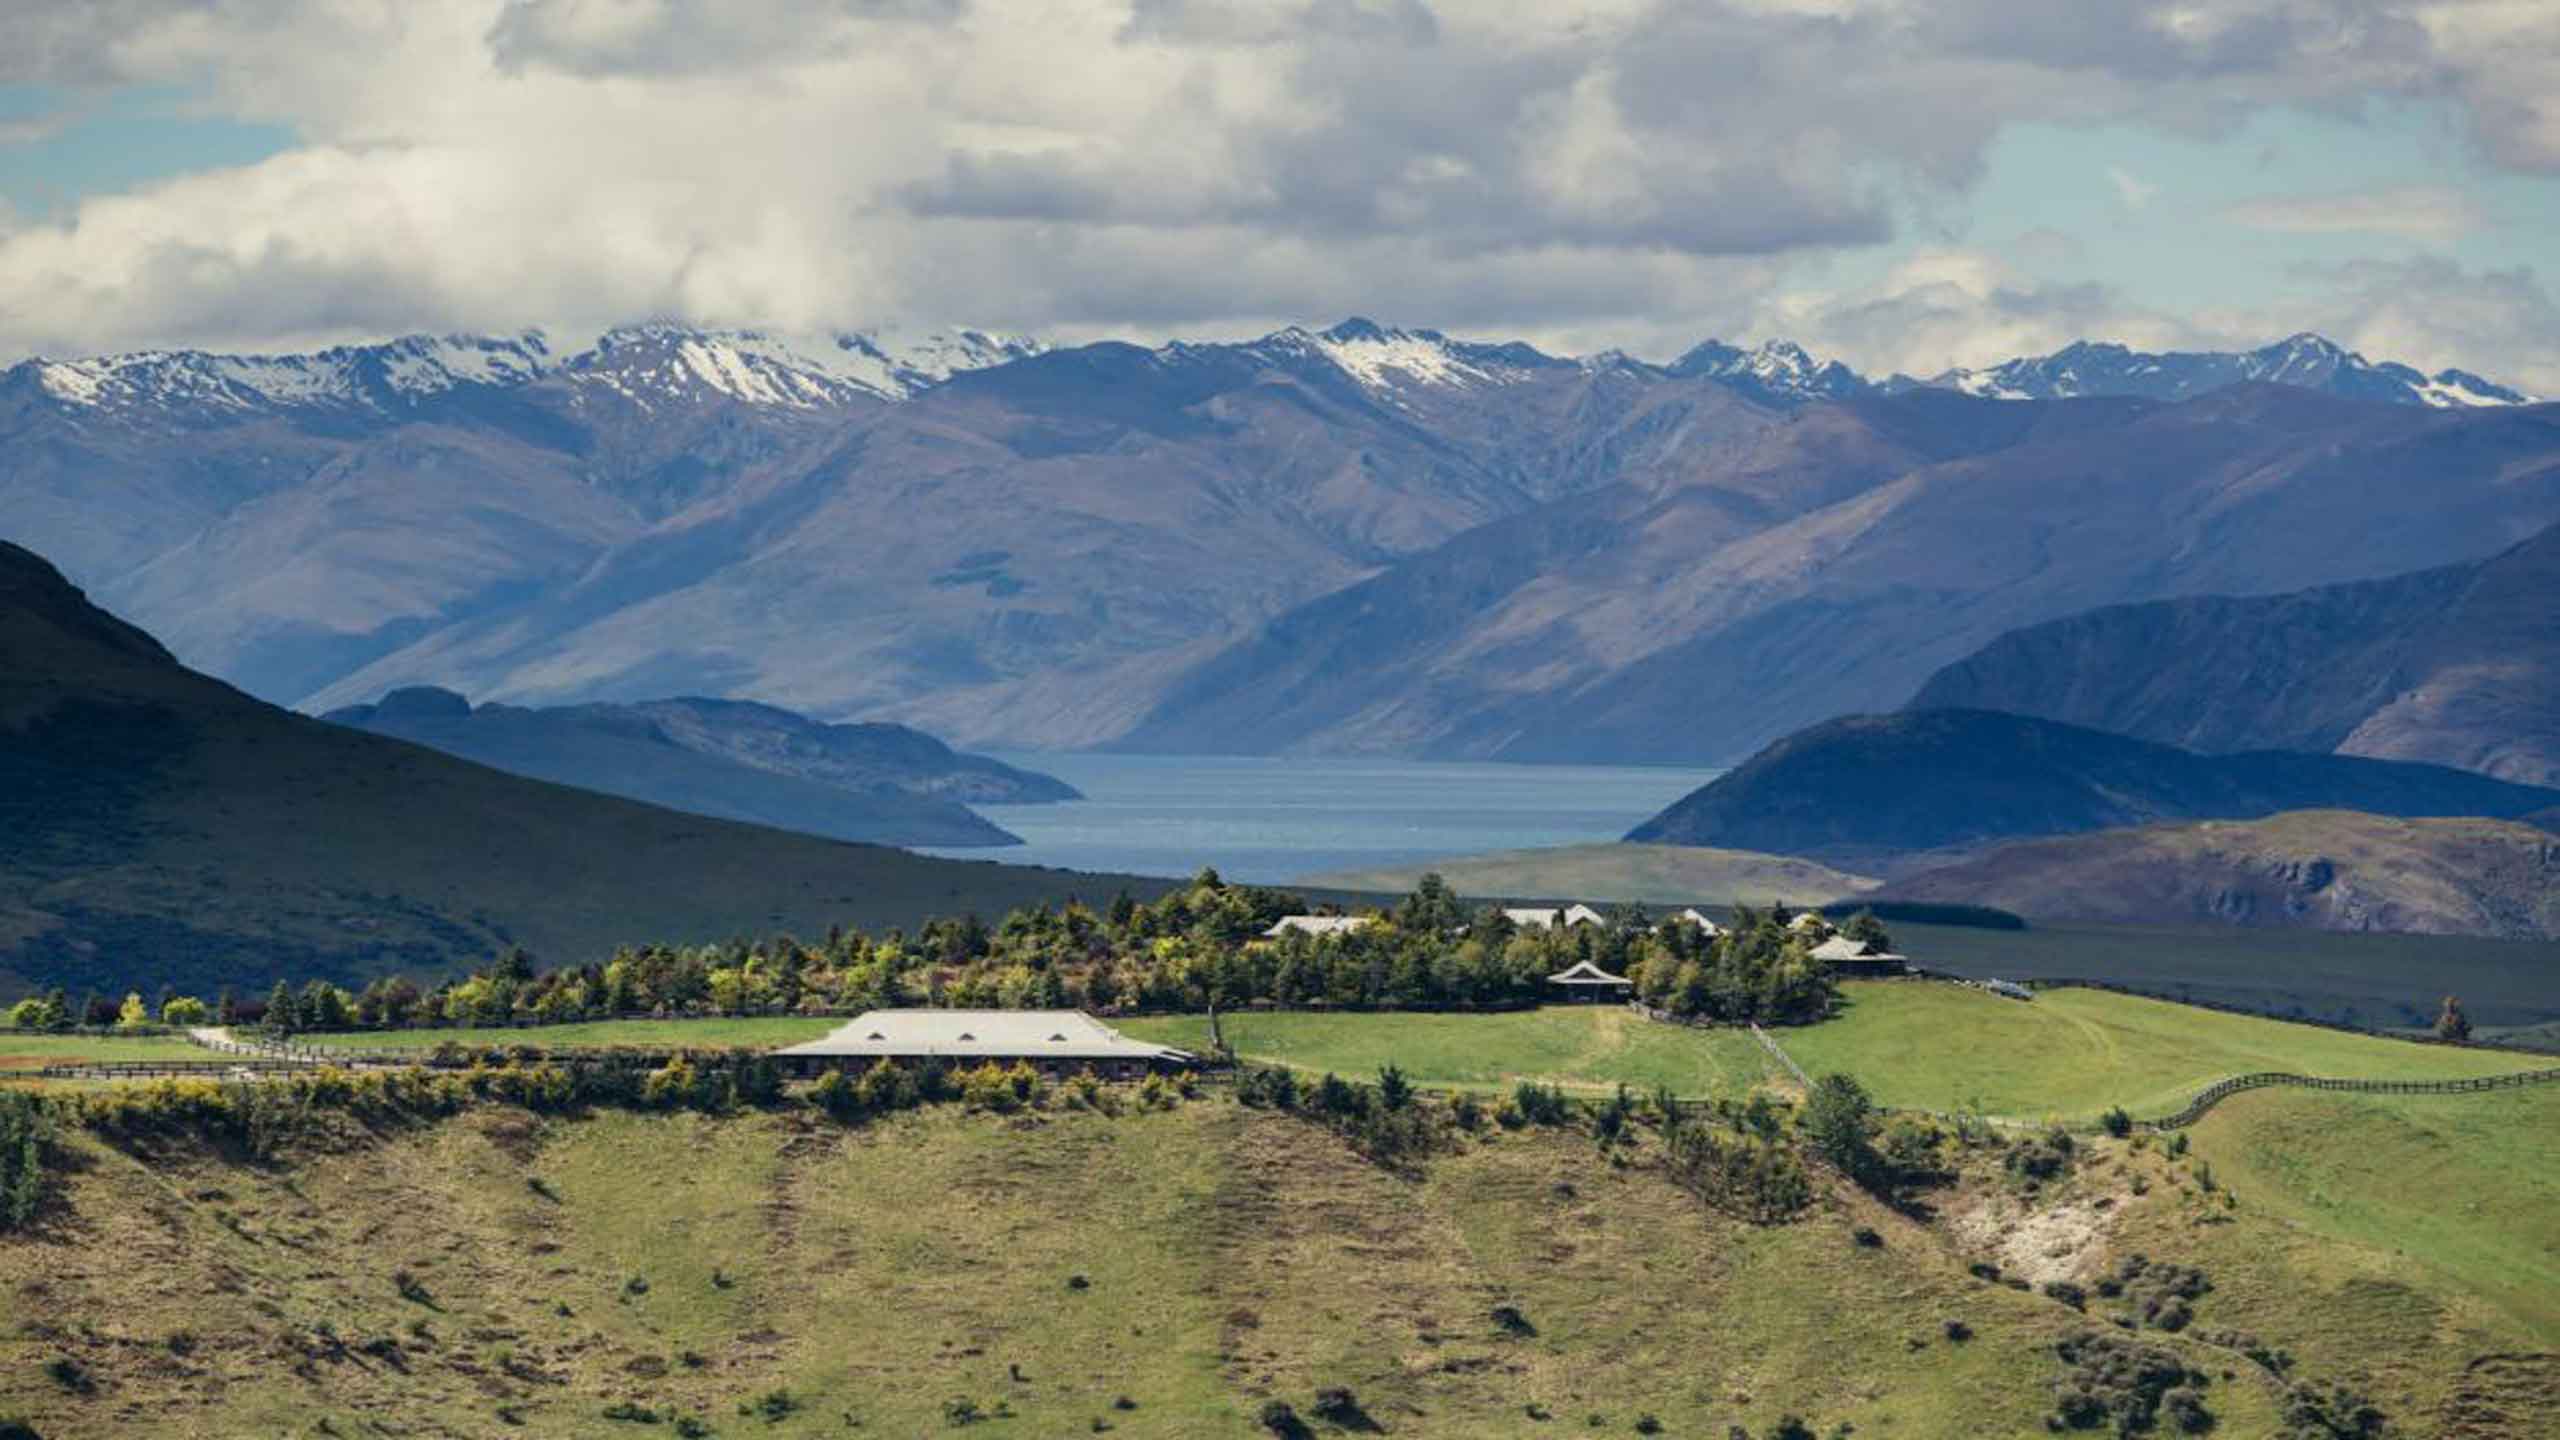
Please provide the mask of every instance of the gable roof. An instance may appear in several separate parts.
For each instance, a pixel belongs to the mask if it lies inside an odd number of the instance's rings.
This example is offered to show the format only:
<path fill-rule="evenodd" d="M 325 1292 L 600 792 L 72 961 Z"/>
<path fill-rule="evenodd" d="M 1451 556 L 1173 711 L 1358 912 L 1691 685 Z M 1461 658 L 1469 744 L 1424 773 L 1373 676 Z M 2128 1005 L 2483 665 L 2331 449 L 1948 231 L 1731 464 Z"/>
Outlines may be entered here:
<path fill-rule="evenodd" d="M 1697 925 L 1707 934 L 1711 936 L 1724 933 L 1723 927 L 1693 906 L 1679 912 L 1664 923 L 1666 928 L 1670 925 L 1685 921 Z"/>
<path fill-rule="evenodd" d="M 1868 961 L 1903 961 L 1906 957 L 1891 952 L 1872 950 L 1866 942 L 1854 940 L 1843 934 L 1835 934 L 1807 952 L 1811 958 L 1826 962 L 1857 960 Z"/>
<path fill-rule="evenodd" d="M 1563 906 L 1537 907 L 1513 907 L 1504 909 L 1503 913 L 1517 928 L 1546 928 L 1555 923 L 1559 913 L 1565 926 L 1605 923 L 1605 917 L 1590 906 L 1577 902 Z"/>
<path fill-rule="evenodd" d="M 897 1009 L 868 1011 L 821 1038 L 774 1052 L 784 1056 L 983 1059 L 1052 1058 L 1071 1060 L 1167 1060 L 1179 1063 L 1193 1058 L 1187 1052 L 1130 1039 L 1083 1012 L 1071 1010 L 983 1010 Z"/>
<path fill-rule="evenodd" d="M 1565 970 L 1545 977 L 1550 983 L 1567 984 L 1587 984 L 1632 985 L 1626 977 L 1610 974 L 1589 960 L 1582 960 Z"/>

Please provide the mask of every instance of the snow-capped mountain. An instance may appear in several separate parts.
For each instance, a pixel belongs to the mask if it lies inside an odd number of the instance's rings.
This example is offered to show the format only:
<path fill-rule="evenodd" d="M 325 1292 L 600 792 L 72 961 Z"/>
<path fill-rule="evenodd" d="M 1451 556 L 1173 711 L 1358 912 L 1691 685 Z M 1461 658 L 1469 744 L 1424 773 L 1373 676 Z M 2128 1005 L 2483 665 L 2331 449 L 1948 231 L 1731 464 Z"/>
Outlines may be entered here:
<path fill-rule="evenodd" d="M 1356 315 L 1320 332 L 1292 326 L 1243 347 L 1258 358 L 1284 363 L 1312 361 L 1330 365 L 1370 391 L 1391 397 L 1407 387 L 1477 389 L 1521 382 L 1544 370 L 1575 365 L 1572 360 L 1549 356 L 1524 343 L 1490 344 L 1455 340 L 1435 330 L 1390 328 Z"/>
<path fill-rule="evenodd" d="M 551 380 L 566 388 L 574 405 L 584 391 L 605 390 L 645 409 L 723 400 L 763 407 L 815 409 L 861 399 L 900 400 L 958 373 L 1038 354 L 1039 341 L 964 329 L 944 332 L 852 332 L 807 336 L 702 329 L 663 323 L 617 327 L 585 349 L 560 354 L 538 330 L 514 336 L 416 336 L 300 354 L 228 355 L 196 351 L 146 351 L 71 361 L 33 359 L 0 373 L 0 388 L 18 386 L 71 409 L 140 419 L 153 415 L 206 422 L 264 410 L 359 409 L 399 412 L 460 391 L 508 389 Z"/>
<path fill-rule="evenodd" d="M 109 411 L 192 408 L 220 413 L 280 407 L 385 405 L 438 394 L 469 385 L 508 386 L 535 379 L 551 368 L 552 358 L 538 331 L 514 337 L 412 336 L 374 345 L 337 347 L 301 355 L 226 355 L 195 351 L 145 351 L 74 361 L 31 360 L 0 375 L 0 380 L 22 378 L 44 395 L 70 405 Z"/>
<path fill-rule="evenodd" d="M 1667 368 L 1672 375 L 1708 377 L 1759 398 L 1783 405 L 1795 405 L 1859 394 L 1871 387 L 1867 381 L 1836 360 L 1819 362 L 1794 342 L 1773 339 L 1749 351 L 1713 338 L 1691 349 Z"/>
<path fill-rule="evenodd" d="M 2448 368 L 2430 376 L 2402 363 L 2371 361 L 2316 334 L 2304 333 L 2252 351 L 2143 353 L 2115 343 L 2079 342 L 2046 356 L 2015 359 L 1987 369 L 1954 369 L 1921 383 L 1993 399 L 2048 399 L 2114 395 L 2180 400 L 2233 384 L 2253 381 L 2284 384 L 2352 398 L 2443 408 L 2526 404 L 2534 397 L 2463 371 Z"/>

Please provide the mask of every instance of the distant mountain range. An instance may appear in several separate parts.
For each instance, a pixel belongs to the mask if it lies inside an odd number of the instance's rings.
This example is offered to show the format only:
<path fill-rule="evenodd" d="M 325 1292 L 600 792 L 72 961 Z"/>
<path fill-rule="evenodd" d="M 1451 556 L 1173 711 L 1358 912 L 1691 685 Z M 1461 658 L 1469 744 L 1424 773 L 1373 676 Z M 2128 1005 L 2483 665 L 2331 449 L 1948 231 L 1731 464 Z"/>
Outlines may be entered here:
<path fill-rule="evenodd" d="M 1161 882 L 939 859 L 700 817 L 504 774 L 415 745 L 284 712 L 183 667 L 148 634 L 98 609 L 39 556 L 0 542 L 0 989 L 48 985 L 262 991 L 280 975 L 355 980 L 394 969 L 424 977 L 483 962 L 513 943 L 566 964 L 600 958 L 619 942 L 698 943 L 786 930 L 814 937 L 832 924 L 913 925 L 928 917 L 1129 889 L 1148 894 Z"/>
<path fill-rule="evenodd" d="M 560 707 L 472 706 L 463 696 L 430 686 L 397 690 L 378 703 L 330 711 L 323 720 L 424 745 L 504 771 L 699 814 L 869 843 L 944 846 L 1009 845 L 1020 840 L 967 808 L 963 801 L 1049 801 L 1078 798 L 1065 783 L 951 749 L 924 733 L 894 725 L 824 725 L 775 707 L 698 698 Z"/>
<path fill-rule="evenodd" d="M 2002 710 L 2089 725 L 2199 750 L 2292 749 L 2433 762 L 2536 785 L 2560 784 L 2560 526 L 2487 559 L 2378 580 L 2256 597 L 2203 596 L 2102 609 L 2021 629 L 1934 674 L 1910 705 Z"/>
<path fill-rule="evenodd" d="M 2478 559 L 2560 520 L 2560 417 L 2488 382 L 2370 363 L 2308 337 L 2244 356 L 2150 355 L 2086 346 L 1975 376 L 1872 382 L 1790 345 L 1701 345 L 1670 364 L 1470 342 L 1358 320 L 1237 343 L 1062 347 L 982 334 L 788 337 L 638 325 L 571 349 L 537 336 L 402 341 L 290 358 L 161 353 L 0 371 L 0 521 L 200 667 L 274 701 L 324 711 L 422 683 L 514 705 L 748 695 L 821 719 L 894 719 L 967 744 L 1724 762 L 1822 717 L 1899 705 L 1934 671 L 2016 628 L 2115 603 L 2332 585 Z M 1965 390 L 2097 398 L 1987 400 Z"/>
<path fill-rule="evenodd" d="M 2059 722 L 1985 711 L 1933 709 L 1837 719 L 1789 737 L 1678 801 L 1628 834 L 1627 840 L 1801 855 L 1870 874 L 1940 863 L 1949 852 L 1978 850 L 2016 840 L 2194 820 L 2250 820 L 2296 810 L 2355 810 L 2377 816 L 2518 818 L 2560 805 L 2560 791 L 2515 784 L 2439 766 L 2276 751 L 2205 755 Z"/>

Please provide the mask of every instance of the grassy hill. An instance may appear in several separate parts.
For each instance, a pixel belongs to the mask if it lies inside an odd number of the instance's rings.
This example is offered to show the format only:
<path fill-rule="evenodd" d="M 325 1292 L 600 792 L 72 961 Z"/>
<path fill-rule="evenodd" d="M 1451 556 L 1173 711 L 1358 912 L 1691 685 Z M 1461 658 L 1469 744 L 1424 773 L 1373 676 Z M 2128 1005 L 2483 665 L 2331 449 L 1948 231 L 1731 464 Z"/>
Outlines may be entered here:
<path fill-rule="evenodd" d="M 1903 877 L 1888 889 L 1892 899 L 1989 905 L 2039 919 L 2103 924 L 2220 923 L 2251 926 L 2463 934 L 2522 939 L 2560 939 L 2560 849 L 2549 832 L 2517 822 L 2463 818 L 2395 819 L 2344 810 L 2290 812 L 2260 820 L 2158 825 L 2017 843 L 1945 867 Z"/>
<path fill-rule="evenodd" d="M 1637 902 L 1651 905 L 1792 903 L 1813 905 L 1851 898 L 1876 888 L 1880 882 L 1796 857 L 1700 847 L 1617 843 L 1579 845 L 1474 854 L 1403 866 L 1331 873 L 1310 878 L 1304 883 L 1320 888 L 1400 894 L 1409 891 L 1423 873 L 1438 872 L 1461 895 L 1540 899 L 1567 897 L 1598 902 Z"/>
<path fill-rule="evenodd" d="M 1666 1180 L 1651 1138 L 1606 1160 L 1583 1134 L 1490 1131 L 1398 1173 L 1365 1162 L 1327 1130 L 1211 1095 L 1167 1111 L 1050 1111 L 1008 1118 L 938 1108 L 846 1130 L 798 1108 L 714 1116 L 609 1112 L 546 1119 L 494 1104 L 421 1129 L 345 1130 L 259 1164 L 179 1140 L 122 1148 L 79 1137 L 57 1201 L 33 1233 L 0 1237 L 10 1343 L 0 1354 L 0 1414 L 23 1414 L 38 1434 L 655 1436 L 988 1435 L 1254 1436 L 1270 1399 L 1310 1417 L 1318 1390 L 1343 1387 L 1381 1432 L 1421 1437 L 1777 1434 L 1780 1416 L 1801 1415 L 1815 1434 L 1963 1437 L 2041 1433 L 2065 1336 L 2106 1329 L 2101 1315 L 1969 1276 L 1967 1264 L 2092 1283 L 2135 1251 L 2211 1273 L 2187 1331 L 2140 1335 L 2207 1373 L 2217 1435 L 2276 1436 L 2277 1386 L 2214 1336 L 2241 1327 L 2294 1354 L 2297 1376 L 2355 1382 L 2408 1434 L 2457 1434 L 2441 1420 L 2487 1399 L 2516 1418 L 2458 1431 L 2485 1440 L 2533 1437 L 2539 1372 L 2482 1371 L 2474 1361 L 2546 1350 L 2556 1337 L 2542 1298 L 2464 1268 L 2467 1227 L 2453 1222 L 2392 1240 L 2302 1221 L 2283 1182 L 2231 1173 L 2206 1192 L 2199 1163 L 2223 1138 L 2180 1160 L 2151 1143 L 2093 1142 L 2069 1173 L 2030 1190 L 2005 1179 L 1996 1153 L 1976 1152 L 1918 1220 L 1831 1185 L 1793 1222 L 1760 1228 L 1710 1212 Z M 2268 1126 L 2269 1166 L 2323 1166 L 2320 1195 L 2356 1206 L 2396 1205 L 2406 1184 L 2342 1162 L 2360 1134 Z M 2523 1254 L 2549 1224 L 2540 1157 L 2463 1172 Z M 2503 1122 L 2463 1096 L 2438 1120 L 2495 1144 Z"/>
<path fill-rule="evenodd" d="M 279 974 L 355 979 L 381 970 L 446 971 L 520 942 L 553 963 L 599 957 L 618 942 L 710 940 L 785 929 L 815 935 L 837 922 L 876 927 L 1081 893 L 1100 900 L 1122 885 L 1149 894 L 1163 883 L 936 859 L 702 818 L 505 775 L 431 750 L 292 715 L 182 668 L 152 638 L 95 608 L 37 556 L 0 542 L 0 991 L 35 985 L 264 989 Z"/>

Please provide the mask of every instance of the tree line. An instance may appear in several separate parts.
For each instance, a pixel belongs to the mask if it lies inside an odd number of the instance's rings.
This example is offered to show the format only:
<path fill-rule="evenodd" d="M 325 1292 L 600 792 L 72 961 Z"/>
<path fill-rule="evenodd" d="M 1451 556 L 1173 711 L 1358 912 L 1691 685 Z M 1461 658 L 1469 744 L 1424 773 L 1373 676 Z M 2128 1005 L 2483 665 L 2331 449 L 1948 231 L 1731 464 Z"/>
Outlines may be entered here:
<path fill-rule="evenodd" d="M 1230 884 L 1206 868 L 1190 884 L 1143 903 L 1123 893 L 1101 909 L 1076 901 L 1019 907 L 991 925 L 972 913 L 872 935 L 840 928 L 813 942 L 786 935 L 714 946 L 627 945 L 600 963 L 545 968 L 519 948 L 460 978 L 429 984 L 389 975 L 352 990 L 318 978 L 296 986 L 280 978 L 263 998 L 227 991 L 209 1001 L 164 993 L 155 1011 L 135 993 L 120 1007 L 96 998 L 76 1007 L 56 993 L 9 1012 L 21 1028 L 62 1027 L 76 1014 L 93 1024 L 262 1025 L 279 1034 L 428 1027 L 499 1026 L 639 1015 L 818 1013 L 904 1006 L 1184 1011 L 1266 1004 L 1295 1008 L 1510 1008 L 1555 999 L 1548 977 L 1584 961 L 1632 981 L 1637 999 L 1680 1018 L 1790 1025 L 1822 1018 L 1837 1000 L 1832 978 L 1808 951 L 1830 928 L 1792 926 L 1788 907 L 1738 908 L 1719 934 L 1691 922 L 1659 923 L 1641 906 L 1618 907 L 1603 924 L 1521 926 L 1498 906 L 1468 906 L 1435 874 L 1361 926 L 1322 934 L 1266 934 L 1281 917 L 1308 912 L 1302 896 L 1266 887 Z M 1863 913 L 1844 927 L 1852 937 L 1889 949 L 1884 927 Z"/>

